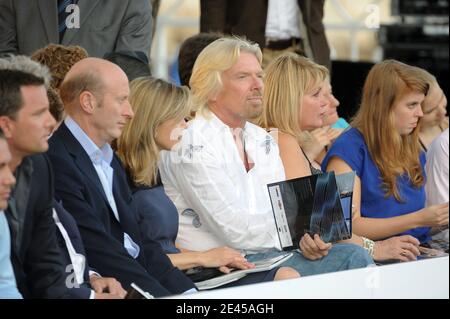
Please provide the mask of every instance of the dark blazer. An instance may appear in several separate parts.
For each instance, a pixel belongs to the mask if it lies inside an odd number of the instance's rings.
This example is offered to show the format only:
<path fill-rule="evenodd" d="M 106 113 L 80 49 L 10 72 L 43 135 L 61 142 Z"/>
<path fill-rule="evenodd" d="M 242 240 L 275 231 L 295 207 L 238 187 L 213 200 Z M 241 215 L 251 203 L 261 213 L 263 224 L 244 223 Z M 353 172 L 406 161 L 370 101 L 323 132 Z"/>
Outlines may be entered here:
<path fill-rule="evenodd" d="M 79 232 L 76 222 L 70 214 L 63 208 L 61 204 L 54 200 L 53 205 L 55 210 L 62 225 L 65 229 L 75 251 L 79 254 L 86 256 L 86 254 L 80 233 Z M 73 288 L 69 289 L 69 293 L 73 298 L 86 299 L 90 299 L 91 289 L 88 283 L 89 283 L 89 267 L 87 257 L 86 260 L 86 265 L 84 271 L 84 283 L 78 288 Z M 72 263 L 66 243 L 61 233 L 58 228 L 56 233 L 59 246 L 61 250 L 63 258 L 63 265 L 66 267 Z M 73 275 L 73 272 L 66 272 L 66 275 Z"/>
<path fill-rule="evenodd" d="M 196 286 L 179 270 L 173 266 L 158 244 L 147 236 L 147 229 L 140 229 L 140 222 L 128 184 L 125 172 L 118 158 L 114 156 L 111 166 L 114 170 L 113 185 L 113 192 L 120 219 L 120 224 L 116 219 L 103 191 L 100 180 L 90 159 L 80 144 L 63 123 L 50 139 L 49 155 L 55 172 L 55 196 L 57 200 L 61 200 L 64 207 L 75 219 L 82 237 L 88 260 L 91 266 L 100 272 L 104 276 L 115 277 L 127 290 L 133 282 L 156 297 L 182 293 Z M 141 249 L 139 256 L 135 260 L 129 255 L 123 244 L 123 235 L 125 231 Z"/>
<path fill-rule="evenodd" d="M 219 32 L 227 34 L 244 35 L 249 39 L 258 43 L 262 49 L 265 47 L 265 31 L 267 18 L 268 4 L 268 0 L 201 0 L 201 9 L 200 28 L 201 32 Z M 326 66 L 330 69 L 331 65 L 330 58 L 330 51 L 325 32 L 324 26 L 322 21 L 324 13 L 323 11 L 325 0 L 298 0 L 298 4 L 302 13 L 303 19 L 305 25 L 314 60 L 318 63 Z"/>
<path fill-rule="evenodd" d="M 33 165 L 33 172 L 31 176 L 31 182 L 26 211 L 21 228 L 21 239 L 18 246 L 14 243 L 19 231 L 16 224 L 11 222 L 11 213 L 6 214 L 10 226 L 12 237 L 12 249 L 11 258 L 19 290 L 25 298 L 63 298 L 68 297 L 68 291 L 65 285 L 65 277 L 61 253 L 57 246 L 56 231 L 56 226 L 52 217 L 52 205 L 53 191 L 52 174 L 49 159 L 42 154 L 23 159 L 27 161 L 31 161 Z"/>
<path fill-rule="evenodd" d="M 148 59 L 150 50 L 152 34 L 152 17 L 150 4 L 148 0 L 78 0 L 80 16 L 80 27 L 66 30 L 61 42 L 59 41 L 57 4 L 57 0 L 0 0 L 0 53 L 9 53 L 30 55 L 36 50 L 44 47 L 50 43 L 60 43 L 64 45 L 79 45 L 85 48 L 90 56 L 102 58 L 107 52 L 124 51 L 139 51 L 144 53 Z"/>

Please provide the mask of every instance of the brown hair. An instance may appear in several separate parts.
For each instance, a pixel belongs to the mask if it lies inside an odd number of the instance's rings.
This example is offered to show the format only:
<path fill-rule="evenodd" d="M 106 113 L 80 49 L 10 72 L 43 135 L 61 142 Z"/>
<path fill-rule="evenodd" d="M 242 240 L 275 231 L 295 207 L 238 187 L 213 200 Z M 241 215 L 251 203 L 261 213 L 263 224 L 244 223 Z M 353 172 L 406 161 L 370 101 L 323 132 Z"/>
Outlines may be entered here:
<path fill-rule="evenodd" d="M 185 40 L 182 44 L 180 48 L 178 57 L 179 59 L 178 70 L 180 78 L 181 85 L 189 86 L 189 82 L 191 77 L 194 64 L 198 56 L 207 45 L 224 36 L 218 33 L 199 33 Z"/>
<path fill-rule="evenodd" d="M 49 87 L 47 90 L 47 94 L 49 102 L 49 110 L 52 115 L 57 122 L 59 122 L 63 120 L 64 116 L 64 106 L 58 93 L 57 92 L 53 87 Z"/>
<path fill-rule="evenodd" d="M 419 126 L 415 128 L 410 135 L 400 135 L 394 126 L 394 104 L 407 93 L 412 91 L 428 95 L 429 85 L 424 70 L 393 60 L 386 60 L 375 65 L 368 74 L 364 87 L 361 105 L 351 125 L 359 130 L 363 135 L 372 159 L 378 168 L 382 179 L 382 186 L 388 196 L 393 195 L 398 201 L 402 201 L 397 186 L 397 178 L 401 175 L 406 173 L 414 186 L 419 187 L 424 185 L 424 178 L 420 161 L 420 149 L 418 137 L 419 131 Z"/>
<path fill-rule="evenodd" d="M 36 51 L 31 55 L 31 59 L 40 63 L 48 67 L 50 70 L 52 77 L 51 85 L 56 88 L 59 88 L 66 74 L 74 64 L 83 59 L 88 57 L 87 51 L 83 48 L 79 46 L 67 46 L 56 44 L 50 44 L 45 47 Z"/>

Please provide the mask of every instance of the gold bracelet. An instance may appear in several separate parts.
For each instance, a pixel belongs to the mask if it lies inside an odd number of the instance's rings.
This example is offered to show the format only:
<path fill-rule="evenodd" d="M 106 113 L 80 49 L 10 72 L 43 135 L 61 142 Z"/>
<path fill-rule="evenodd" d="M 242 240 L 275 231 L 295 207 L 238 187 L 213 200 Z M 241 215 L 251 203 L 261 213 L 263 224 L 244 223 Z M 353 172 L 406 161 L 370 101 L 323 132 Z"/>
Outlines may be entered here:
<path fill-rule="evenodd" d="M 365 237 L 361 237 L 363 241 L 363 248 L 367 250 L 369 255 L 373 258 L 374 254 L 374 250 L 375 242 Z"/>

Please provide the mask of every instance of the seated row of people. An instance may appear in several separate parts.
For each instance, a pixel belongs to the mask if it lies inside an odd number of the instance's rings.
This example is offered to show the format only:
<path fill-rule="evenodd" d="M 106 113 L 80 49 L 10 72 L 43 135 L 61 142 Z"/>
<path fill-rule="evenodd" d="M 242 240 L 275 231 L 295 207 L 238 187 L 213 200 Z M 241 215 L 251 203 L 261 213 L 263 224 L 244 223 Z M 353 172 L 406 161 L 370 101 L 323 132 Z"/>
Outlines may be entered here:
<path fill-rule="evenodd" d="M 322 127 L 325 113 L 330 108 L 329 104 L 333 103 L 326 94 L 328 73 L 327 69 L 309 60 L 294 54 L 289 54 L 278 58 L 266 69 L 266 87 L 264 99 L 264 110 L 260 120 L 260 125 L 270 130 L 276 129 L 280 153 L 287 179 L 297 178 L 321 173 L 320 166 L 309 159 L 302 147 L 302 131 L 310 131 Z M 368 248 L 375 261 L 381 261 L 394 259 L 401 260 L 414 260 L 419 254 L 419 241 L 411 236 L 395 237 L 374 243 L 371 239 L 382 239 L 387 238 L 395 234 L 381 238 L 374 238 L 361 232 L 357 224 L 357 218 L 360 209 L 357 205 L 359 193 L 353 196 L 354 211 L 353 222 L 354 233 L 350 242 Z M 411 254 L 407 256 L 401 255 L 403 246 L 408 247 Z M 321 250 L 311 251 L 315 258 L 321 257 Z M 343 140 L 339 137 L 335 144 L 339 144 Z M 361 169 L 356 173 L 360 177 Z M 289 88 L 283 83 L 290 83 Z"/>
<path fill-rule="evenodd" d="M 134 282 L 156 296 L 161 296 L 195 290 L 194 284 L 176 268 L 162 252 L 159 244 L 151 239 L 148 225 L 141 221 L 135 210 L 124 172 L 116 158 L 112 156 L 114 171 L 104 165 L 98 167 L 101 151 L 96 153 L 94 139 L 99 143 L 119 135 L 124 121 L 133 116 L 128 100 L 128 80 L 120 69 L 111 63 L 100 60 L 85 59 L 72 69 L 60 91 L 69 116 L 51 139 L 57 152 L 49 154 L 56 172 L 56 190 L 67 182 L 73 192 L 61 191 L 62 197 L 56 196 L 57 200 L 70 210 L 77 223 L 77 230 L 73 229 L 57 203 L 52 203 L 53 186 L 50 182 L 52 172 L 49 168 L 47 157 L 43 155 L 29 156 L 46 150 L 48 137 L 55 124 L 48 110 L 44 78 L 17 69 L 40 68 L 29 61 L 13 59 L 4 62 L 13 70 L 1 70 L 1 77 L 9 87 L 2 84 L 2 95 L 7 103 L 10 97 L 22 96 L 25 102 L 15 101 L 16 110 L 2 109 L 1 115 L 11 149 L 20 148 L 21 152 L 13 159 L 12 163 L 21 162 L 27 163 L 24 173 L 34 173 L 40 176 L 22 180 L 14 190 L 29 190 L 33 203 L 24 198 L 24 204 L 31 210 L 37 210 L 41 215 L 19 211 L 18 216 L 27 227 L 25 231 L 19 228 L 12 236 L 22 251 L 22 259 L 14 267 L 20 290 L 25 297 L 80 297 L 80 290 L 66 288 L 75 288 L 86 279 L 86 268 L 82 257 L 84 248 L 90 264 L 103 275 L 111 274 L 127 287 Z M 93 297 L 123 297 L 124 291 L 115 279 L 90 277 L 90 285 L 100 292 Z M 280 269 L 260 277 L 264 280 L 299 277 L 297 273 Z M 53 216 L 61 233 L 68 258 L 64 259 L 56 244 L 56 229 Z M 40 118 L 36 119 L 33 128 L 36 134 L 33 138 L 26 138 L 26 129 L 37 113 Z M 46 276 L 37 281 L 33 274 L 46 271 Z M 74 272 L 75 282 L 68 283 L 69 276 L 64 271 Z M 77 233 L 79 228 L 84 245 L 79 245 Z M 92 81 L 90 72 L 92 68 L 99 77 Z M 83 147 L 94 149 L 90 158 Z M 58 162 L 68 160 L 58 171 Z M 29 240 L 26 245 L 21 242 L 25 234 Z M 107 80 L 110 74 L 116 75 L 112 81 Z M 18 199 L 14 192 L 10 202 Z M 110 149 L 106 142 L 102 150 Z M 39 187 L 36 183 L 42 183 L 48 187 Z M 109 102 L 98 106 L 98 101 Z M 58 174 L 63 171 L 70 175 Z M 56 215 L 51 206 L 56 208 Z M 80 199 L 81 194 L 87 197 Z M 84 132 L 80 125 L 89 133 Z"/>
<path fill-rule="evenodd" d="M 76 63 L 66 76 L 60 88 L 60 94 L 68 116 L 50 139 L 49 160 L 44 155 L 32 156 L 40 175 L 33 180 L 28 174 L 35 173 L 33 165 L 25 167 L 22 173 L 11 166 L 23 183 L 17 183 L 8 210 L 14 210 L 14 199 L 36 193 L 40 201 L 43 227 L 31 220 L 25 233 L 19 223 L 34 214 L 21 213 L 9 221 L 13 239 L 21 245 L 21 233 L 42 236 L 40 255 L 36 255 L 33 242 L 24 247 L 26 267 L 13 263 L 20 290 L 25 297 L 73 297 L 80 289 L 66 289 L 81 286 L 84 290 L 80 296 L 122 298 L 133 281 L 156 297 L 196 291 L 194 283 L 180 271 L 198 266 L 219 268 L 226 273 L 232 268 L 251 268 L 254 261 L 281 254 L 266 184 L 318 172 L 319 166 L 302 151 L 301 134 L 303 130 L 313 130 L 323 126 L 323 114 L 331 102 L 326 98 L 328 71 L 308 60 L 294 55 L 281 56 L 266 70 L 265 91 L 261 66 L 261 52 L 257 46 L 240 39 L 222 38 L 208 46 L 197 58 L 190 81 L 191 93 L 160 80 L 140 78 L 132 82 L 130 91 L 127 77 L 120 68 L 104 60 L 89 58 Z M 319 236 L 304 236 L 299 243 L 301 250 L 278 269 L 242 278 L 236 285 L 283 279 L 368 266 L 375 260 L 414 260 L 418 254 L 419 240 L 407 235 L 384 239 L 409 230 L 392 226 L 391 233 L 375 234 L 367 230 L 364 206 L 355 201 L 355 234 L 351 241 L 334 244 L 323 242 Z M 38 83 L 17 81 L 15 92 L 24 95 L 30 86 L 34 99 L 27 104 L 18 103 L 17 110 L 41 106 L 40 118 L 32 122 L 32 113 L 28 113 L 19 130 L 13 124 L 19 121 L 12 113 L 0 112 L 0 125 L 8 138 L 11 126 L 16 135 L 8 140 L 14 163 L 26 162 L 29 155 L 46 151 L 47 139 L 55 124 L 48 116 L 48 104 L 43 95 L 45 80 Z M 395 113 L 410 110 L 410 118 L 416 121 L 422 116 L 418 110 L 430 84 L 422 78 L 422 71 L 393 61 L 387 61 L 375 66 L 368 78 L 366 92 L 381 92 L 387 74 L 376 70 L 391 66 L 420 77 L 415 83 L 391 78 L 422 97 L 404 105 L 405 92 L 395 90 L 389 103 L 379 106 L 377 116 L 387 114 L 392 120 L 391 134 L 406 144 L 418 141 L 410 138 L 418 130 L 403 131 L 405 123 L 396 121 Z M 448 224 L 448 204 L 424 208 L 424 203 L 409 203 L 423 207 L 415 215 L 427 226 Z M 408 187 L 423 193 L 423 180 L 417 179 L 417 186 L 408 182 L 409 165 L 393 168 L 394 179 L 404 179 Z M 33 275 L 43 264 L 52 270 L 53 280 L 39 281 Z M 31 181 L 48 181 L 49 188 L 36 190 Z M 67 264 L 76 278 L 75 285 L 67 285 Z M 364 131 L 356 125 L 333 144 L 332 151 L 351 131 Z M 197 112 L 196 117 L 186 126 L 184 119 L 189 116 L 194 104 Z M 328 153 L 322 165 L 325 171 L 327 161 L 340 159 Z M 278 142 L 266 131 L 278 128 Z M 39 135 L 32 139 L 27 133 L 31 128 Z M 25 74 L 16 68 L 5 75 Z M 357 170 L 359 186 L 365 170 Z M 55 196 L 50 180 L 54 170 Z M 56 249 L 59 235 L 63 253 Z M 380 194 L 389 189 L 378 183 Z M 413 168 L 420 175 L 423 169 L 420 165 Z M 405 146 L 406 152 L 412 159 L 415 155 Z M 363 203 L 365 196 L 362 188 L 359 193 Z M 394 204 L 392 214 L 399 213 Z M 376 226 L 379 220 L 368 220 Z M 31 149 L 23 153 L 24 145 Z M 112 142 L 117 152 L 117 156 L 111 147 Z M 393 200 L 400 204 L 393 192 Z M 85 265 L 83 254 L 90 265 Z M 262 128 L 249 122 L 260 123 Z M 42 258 L 50 258 L 45 264 Z"/>
<path fill-rule="evenodd" d="M 266 184 L 286 179 L 277 144 L 265 130 L 248 121 L 259 117 L 263 108 L 263 71 L 260 66 L 262 55 L 258 47 L 242 40 L 224 38 L 216 41 L 205 48 L 197 58 L 189 84 L 198 106 L 197 115 L 190 123 L 180 142 L 180 149 L 175 152 L 162 152 L 160 171 L 165 191 L 177 207 L 180 218 L 180 226 L 177 241 L 180 247 L 192 250 L 206 250 L 225 245 L 245 252 L 250 262 L 280 254 L 280 247 Z M 296 253 L 284 264 L 297 270 L 302 276 L 367 266 L 373 262 L 364 249 L 355 245 L 339 244 L 330 249 L 330 245 L 320 246 L 327 256 L 319 260 L 311 260 L 307 254 Z M 317 245 L 314 241 L 304 237 L 303 242 L 308 246 Z"/>
<path fill-rule="evenodd" d="M 216 247 L 210 250 L 192 251 L 185 249 L 179 249 L 176 244 L 179 217 L 176 207 L 166 194 L 158 173 L 159 155 L 160 151 L 171 151 L 177 144 L 186 125 L 185 118 L 189 116 L 192 106 L 192 101 L 189 90 L 185 87 L 179 87 L 159 79 L 141 78 L 131 82 L 130 95 L 130 102 L 133 108 L 134 116 L 125 127 L 117 142 L 117 153 L 126 168 L 130 181 L 130 185 L 140 216 L 147 221 L 151 228 L 149 232 L 154 239 L 161 244 L 163 250 L 168 256 L 176 267 L 182 270 L 187 270 L 195 267 L 220 268 L 224 272 L 228 272 L 233 268 L 247 269 L 253 267 L 239 251 L 226 247 Z M 249 275 L 238 281 L 226 287 L 272 280 L 278 280 L 298 277 L 297 273 L 287 268 L 282 268 L 275 271 L 258 273 Z"/>
<path fill-rule="evenodd" d="M 14 172 L 16 182 L 15 187 L 4 195 L 5 199 L 9 198 L 5 211 L 11 233 L 11 260 L 20 293 L 24 297 L 57 298 L 74 297 L 82 295 L 89 297 L 116 297 L 125 294 L 119 283 L 107 278 L 100 278 L 96 276 L 84 276 L 83 288 L 89 282 L 95 293 L 89 289 L 73 289 L 67 290 L 68 286 L 75 288 L 80 287 L 80 280 L 71 280 L 65 271 L 81 275 L 82 281 L 87 266 L 79 258 L 64 265 L 66 258 L 58 247 L 57 230 L 54 218 L 58 221 L 70 221 L 71 217 L 56 205 L 57 216 L 53 208 L 53 176 L 51 166 L 47 156 L 41 153 L 48 149 L 48 138 L 55 124 L 55 120 L 49 112 L 49 104 L 47 99 L 46 86 L 50 78 L 46 69 L 26 58 L 17 57 L 6 60 L 0 60 L 0 122 L 11 156 L 2 167 Z M 77 229 L 66 222 L 63 237 L 72 239 L 73 247 L 77 249 L 82 245 L 80 238 L 76 236 Z M 10 296 L 13 289 L 10 285 L 6 291 L 2 290 L 1 295 Z M 75 255 L 69 248 L 69 253 Z M 108 293 L 102 294 L 105 289 Z"/>

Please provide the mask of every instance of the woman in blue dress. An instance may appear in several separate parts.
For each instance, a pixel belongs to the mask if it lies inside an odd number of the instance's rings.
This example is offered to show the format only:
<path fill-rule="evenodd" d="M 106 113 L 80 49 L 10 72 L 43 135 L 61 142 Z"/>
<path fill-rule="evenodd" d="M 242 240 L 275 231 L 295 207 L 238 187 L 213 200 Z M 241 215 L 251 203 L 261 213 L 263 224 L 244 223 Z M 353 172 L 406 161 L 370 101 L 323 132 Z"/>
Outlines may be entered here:
<path fill-rule="evenodd" d="M 176 242 L 179 218 L 177 209 L 165 192 L 158 175 L 158 168 L 159 154 L 160 150 L 176 151 L 177 144 L 187 124 L 185 120 L 192 110 L 190 93 L 186 87 L 179 87 L 159 79 L 145 77 L 134 80 L 131 84 L 130 100 L 135 116 L 127 125 L 117 143 L 117 153 L 122 160 L 128 172 L 136 204 L 142 219 L 154 239 L 159 242 L 175 266 L 182 270 L 188 270 L 196 267 L 217 268 L 224 273 L 228 273 L 232 268 L 245 269 L 255 267 L 243 257 L 239 251 L 226 247 L 222 247 L 201 252 L 184 250 L 177 247 Z M 251 274 L 227 286 L 241 285 L 266 281 L 298 278 L 299 274 L 294 269 L 283 267 L 270 271 Z"/>
<path fill-rule="evenodd" d="M 322 164 L 322 168 L 338 174 L 356 170 L 357 178 L 353 195 L 355 210 L 353 225 L 354 233 L 375 240 L 385 239 L 396 235 L 411 235 L 425 245 L 430 238 L 429 233 L 430 227 L 448 224 L 448 204 L 425 207 L 425 193 L 424 186 L 426 178 L 424 173 L 425 155 L 421 152 L 418 138 L 420 121 L 423 116 L 422 105 L 430 87 L 423 70 L 392 60 L 386 60 L 374 66 L 366 79 L 360 109 L 351 124 L 352 128 L 341 135 L 332 146 Z M 415 258 L 411 244 L 406 243 L 395 251 L 401 261 Z"/>

